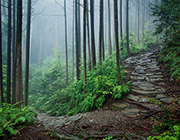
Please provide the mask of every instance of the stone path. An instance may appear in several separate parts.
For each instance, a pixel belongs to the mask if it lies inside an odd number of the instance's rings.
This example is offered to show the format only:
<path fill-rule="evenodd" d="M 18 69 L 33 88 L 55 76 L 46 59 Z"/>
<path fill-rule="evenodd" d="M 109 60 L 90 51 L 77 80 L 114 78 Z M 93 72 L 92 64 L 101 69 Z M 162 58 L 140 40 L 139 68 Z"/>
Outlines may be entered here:
<path fill-rule="evenodd" d="M 148 53 L 144 53 L 139 55 L 130 57 L 125 60 L 125 64 L 124 68 L 126 72 L 129 77 L 131 85 L 131 92 L 132 93 L 127 96 L 128 101 L 127 102 L 129 103 L 114 103 L 113 106 L 118 108 L 121 109 L 124 114 L 134 117 L 140 114 L 146 114 L 149 110 L 153 109 L 158 108 L 158 105 L 152 103 L 152 99 L 154 98 L 168 104 L 172 102 L 174 98 L 170 98 L 165 94 L 164 94 L 166 90 L 165 84 L 163 78 L 162 72 L 160 70 L 157 59 L 158 49 Z M 142 108 L 138 109 L 140 105 Z"/>
<path fill-rule="evenodd" d="M 150 111 L 148 110 L 157 109 L 160 107 L 158 105 L 153 103 L 152 101 L 154 98 L 168 104 L 172 102 L 173 98 L 168 97 L 165 93 L 166 89 L 162 73 L 159 66 L 158 67 L 157 56 L 158 50 L 151 51 L 153 52 L 138 54 L 140 55 L 130 57 L 125 60 L 125 64 L 124 69 L 128 72 L 126 72 L 128 77 L 126 78 L 130 79 L 131 87 L 131 93 L 125 97 L 125 101 L 118 102 L 113 104 L 114 109 L 118 109 L 117 110 L 116 112 L 110 111 L 103 111 L 106 115 L 102 115 L 102 112 L 94 111 L 96 112 L 89 112 L 85 114 L 78 114 L 74 116 L 51 117 L 44 113 L 38 113 L 38 116 L 35 123 L 39 123 L 45 125 L 45 127 L 49 129 L 50 128 L 54 129 L 58 127 L 58 129 L 61 129 L 62 127 L 70 125 L 77 122 L 78 120 L 80 125 L 83 121 L 83 123 L 87 121 L 94 126 L 99 122 L 95 120 L 101 120 L 101 123 L 103 123 L 103 119 L 102 118 L 108 117 L 110 118 L 114 116 L 111 114 L 115 114 L 115 118 L 109 120 L 120 122 L 121 126 L 122 125 L 124 120 L 128 121 L 128 118 L 123 118 L 124 115 L 128 117 L 135 117 L 144 113 L 145 115 Z M 96 113 L 96 117 L 92 119 L 92 113 Z M 105 123 L 105 124 L 109 121 L 108 119 L 104 119 Z M 68 139 L 77 139 L 72 137 Z M 88 125 L 83 127 L 89 127 L 89 123 Z M 106 114 L 110 114 L 110 116 L 109 116 Z"/>

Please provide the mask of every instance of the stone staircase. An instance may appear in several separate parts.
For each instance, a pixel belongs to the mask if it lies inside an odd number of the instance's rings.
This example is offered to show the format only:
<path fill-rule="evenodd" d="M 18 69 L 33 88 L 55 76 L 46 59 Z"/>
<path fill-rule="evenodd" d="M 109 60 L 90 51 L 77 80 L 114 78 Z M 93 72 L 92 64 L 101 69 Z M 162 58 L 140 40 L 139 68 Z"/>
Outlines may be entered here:
<path fill-rule="evenodd" d="M 149 110 L 158 109 L 159 107 L 158 105 L 153 103 L 152 101 L 154 98 L 163 102 L 167 104 L 172 102 L 175 99 L 168 97 L 169 96 L 165 94 L 166 89 L 162 73 L 159 66 L 158 67 L 157 55 L 159 50 L 157 49 L 150 52 L 143 53 L 136 56 L 134 56 L 130 57 L 125 60 L 124 70 L 128 69 L 126 72 L 128 77 L 126 78 L 130 79 L 131 87 L 131 93 L 125 98 L 127 99 L 125 102 L 115 103 L 112 105 L 116 108 L 122 110 L 122 114 L 123 113 L 128 116 L 132 117 L 136 117 L 136 116 L 141 114 L 145 114 L 149 112 Z"/>

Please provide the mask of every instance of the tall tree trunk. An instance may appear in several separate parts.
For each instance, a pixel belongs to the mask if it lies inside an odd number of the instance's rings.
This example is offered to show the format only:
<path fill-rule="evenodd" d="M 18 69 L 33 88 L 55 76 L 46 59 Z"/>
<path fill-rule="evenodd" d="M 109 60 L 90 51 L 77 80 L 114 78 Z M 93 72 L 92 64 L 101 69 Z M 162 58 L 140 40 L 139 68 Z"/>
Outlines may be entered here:
<path fill-rule="evenodd" d="M 110 0 L 108 0 L 108 22 L 109 28 L 108 27 L 109 36 L 108 40 L 109 38 L 109 55 L 112 55 L 112 51 L 111 40 L 111 25 L 110 12 Z"/>
<path fill-rule="evenodd" d="M 16 61 L 16 65 L 17 63 L 16 68 L 16 102 L 19 102 L 19 107 L 21 107 L 23 99 L 23 95 L 22 80 L 22 57 L 21 59 L 22 55 L 22 44 L 21 46 L 22 40 L 22 0 L 17 0 L 17 33 L 16 38 L 17 36 L 16 45 L 16 57 L 17 55 Z"/>
<path fill-rule="evenodd" d="M 79 70 L 80 64 L 80 50 L 79 41 L 79 37 L 78 22 L 78 5 L 77 0 L 75 0 L 75 23 L 76 29 L 75 27 L 76 33 L 76 68 L 77 76 L 77 80 L 79 80 L 80 74 L 80 68 Z"/>
<path fill-rule="evenodd" d="M 135 35 L 137 38 L 137 18 L 138 10 L 137 12 L 138 7 L 137 9 L 138 5 L 137 0 L 134 2 L 136 3 L 135 16 Z"/>
<path fill-rule="evenodd" d="M 101 43 L 102 47 L 102 58 L 104 62 L 105 58 L 105 54 L 104 43 L 104 1 L 102 0 L 102 21 L 101 21 L 102 23 L 101 27 L 102 25 L 101 29 L 102 27 L 101 33 L 102 31 L 101 35 L 102 33 L 101 37 L 101 39 L 102 45 Z"/>
<path fill-rule="evenodd" d="M 28 97 L 29 81 L 29 60 L 30 44 L 30 29 L 31 23 L 30 25 L 31 21 L 31 0 L 28 0 L 27 9 L 27 26 L 26 41 L 26 57 L 25 72 L 25 106 L 29 105 L 28 104 Z"/>
<path fill-rule="evenodd" d="M 91 71 L 91 57 L 90 44 L 90 35 L 89 22 L 89 15 L 88 11 L 86 11 L 87 19 L 87 31 L 88 45 L 88 51 L 89 65 L 89 71 Z M 88 8 L 88 0 L 87 2 L 87 10 Z"/>
<path fill-rule="evenodd" d="M 67 39 L 67 21 L 66 8 L 66 0 L 64 0 L 64 9 L 65 23 L 65 43 L 66 57 L 66 85 L 68 88 L 68 52 Z"/>
<path fill-rule="evenodd" d="M 0 7 L 0 94 L 1 100 L 0 100 L 2 104 L 4 102 L 3 97 L 3 78 L 2 65 L 2 26 L 1 22 L 2 24 L 1 10 L 1 6 Z M 0 6 L 1 4 L 1 2 L 0 0 Z"/>
<path fill-rule="evenodd" d="M 7 54 L 7 94 L 6 98 L 7 96 L 7 101 L 5 102 L 10 103 L 11 101 L 10 102 L 11 96 L 10 94 L 11 90 L 11 0 L 8 0 L 8 40 L 7 45 L 8 43 Z"/>
<path fill-rule="evenodd" d="M 40 33 L 40 40 L 39 53 L 39 58 L 38 62 L 39 66 L 41 66 L 42 58 L 42 52 L 43 42 L 42 37 L 43 39 L 43 33 Z M 44 30 L 42 29 L 41 29 L 42 31 Z"/>
<path fill-rule="evenodd" d="M 84 17 L 83 22 L 83 65 L 84 63 L 83 68 L 83 74 L 84 72 L 83 76 L 84 82 L 84 87 L 86 83 L 86 12 L 87 8 L 86 10 L 87 3 L 86 5 L 86 0 L 84 0 L 84 10 L 83 19 Z"/>
<path fill-rule="evenodd" d="M 127 37 L 126 35 L 127 43 L 127 54 L 129 58 L 129 0 L 127 0 L 126 5 L 126 33 Z"/>
<path fill-rule="evenodd" d="M 101 65 L 102 58 L 103 52 L 103 45 L 104 47 L 103 41 L 104 43 L 103 37 L 104 39 L 103 32 L 103 0 L 100 0 L 100 16 L 99 21 L 100 19 L 99 26 L 99 65 Z"/>
<path fill-rule="evenodd" d="M 73 0 L 73 17 L 72 30 L 72 81 L 74 81 L 74 12 L 75 8 L 74 7 L 75 7 L 74 2 L 74 0 Z"/>
<path fill-rule="evenodd" d="M 15 16 L 17 15 L 15 13 L 16 9 L 15 11 L 16 6 L 16 2 L 17 1 L 13 0 L 13 46 L 12 44 L 13 52 L 13 72 L 12 76 L 13 74 L 12 79 L 13 80 L 12 87 L 12 97 L 13 95 L 12 99 L 12 103 L 15 104 L 16 100 L 16 92 L 15 94 L 16 90 L 15 88 L 16 86 L 16 43 L 15 45 L 16 34 L 15 36 L 16 31 L 15 27 L 16 23 L 14 22 L 16 22 L 15 18 L 16 20 Z"/>
<path fill-rule="evenodd" d="M 91 16 L 91 41 L 92 47 L 91 45 L 92 53 L 92 59 L 93 67 L 95 67 L 96 63 L 96 58 L 95 43 L 95 38 L 94 34 L 95 36 L 94 31 L 94 0 L 91 0 L 90 4 Z"/>
<path fill-rule="evenodd" d="M 143 0 L 142 3 L 142 9 L 143 7 L 142 16 L 142 44 L 144 47 L 144 19 L 145 13 L 144 15 L 145 11 L 145 1 Z"/>
<path fill-rule="evenodd" d="M 122 26 L 123 28 L 122 24 L 123 20 L 122 22 L 122 0 L 120 0 L 120 33 L 121 45 L 122 51 L 123 49 L 123 31 Z"/>
<path fill-rule="evenodd" d="M 139 0 L 138 1 L 138 30 L 137 28 L 138 32 L 138 44 L 140 44 L 140 38 L 139 31 L 140 27 L 139 29 L 140 23 L 140 13 Z"/>
<path fill-rule="evenodd" d="M 120 68 L 120 58 L 119 49 L 118 34 L 118 11 L 117 4 L 117 0 L 114 0 L 114 16 L 115 22 L 114 20 L 115 33 L 116 47 L 116 54 L 117 68 L 118 77 L 119 85 L 121 85 L 121 81 Z"/>
<path fill-rule="evenodd" d="M 81 18 L 80 7 L 81 9 L 80 4 L 80 0 L 78 0 L 78 31 L 79 29 L 78 33 L 79 45 L 79 55 L 80 59 L 79 57 L 80 60 L 82 56 L 81 55 L 81 50 L 82 52 L 81 47 L 81 20 L 80 16 Z"/>

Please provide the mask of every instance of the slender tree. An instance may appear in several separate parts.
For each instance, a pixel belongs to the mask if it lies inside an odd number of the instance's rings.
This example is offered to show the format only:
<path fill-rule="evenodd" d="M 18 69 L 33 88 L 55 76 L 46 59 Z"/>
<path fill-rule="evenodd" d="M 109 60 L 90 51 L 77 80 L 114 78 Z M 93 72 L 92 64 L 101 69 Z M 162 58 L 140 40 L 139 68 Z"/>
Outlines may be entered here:
<path fill-rule="evenodd" d="M 120 32 L 121 46 L 122 50 L 123 48 L 123 35 L 122 22 L 123 24 L 122 17 L 122 0 L 120 0 Z"/>
<path fill-rule="evenodd" d="M 109 39 L 108 37 L 109 41 L 109 55 L 112 55 L 112 51 L 111 40 L 111 23 L 110 10 L 110 0 L 108 0 L 108 22 L 109 28 L 108 29 L 109 37 L 108 35 Z"/>
<path fill-rule="evenodd" d="M 16 65 L 17 63 L 16 68 L 16 102 L 19 102 L 19 107 L 21 107 L 23 99 L 23 95 L 22 80 L 22 57 L 21 59 L 22 55 L 22 44 L 21 46 L 22 42 L 22 0 L 17 0 L 17 33 L 16 38 L 17 36 L 16 41 L 16 57 L 17 55 L 16 61 Z"/>
<path fill-rule="evenodd" d="M 91 45 L 92 53 L 92 59 L 93 67 L 95 67 L 96 63 L 96 58 L 95 43 L 95 39 L 94 34 L 95 36 L 94 31 L 94 0 L 91 0 L 90 3 L 91 17 L 91 41 L 92 47 Z"/>
<path fill-rule="evenodd" d="M 90 35 L 89 22 L 89 12 L 86 12 L 86 17 L 87 15 L 86 19 L 87 17 L 87 32 L 88 46 L 88 55 L 89 61 L 88 59 L 89 63 L 89 69 L 91 72 L 91 57 L 90 44 Z M 88 1 L 85 3 L 87 3 L 87 7 L 86 7 L 88 10 Z"/>
<path fill-rule="evenodd" d="M 145 13 L 144 15 L 145 11 L 145 1 L 143 0 L 142 3 L 142 9 L 143 7 L 142 14 L 142 45 L 144 45 L 144 19 Z"/>
<path fill-rule="evenodd" d="M 84 17 L 83 22 L 83 65 L 84 63 L 83 68 L 83 74 L 84 72 L 83 76 L 84 82 L 84 87 L 86 83 L 86 15 L 87 7 L 86 9 L 87 3 L 86 5 L 86 0 L 84 0 L 84 8 L 83 19 Z"/>
<path fill-rule="evenodd" d="M 99 25 L 99 65 L 101 65 L 102 58 L 103 52 L 103 44 L 104 46 L 103 41 L 104 43 L 103 37 L 104 39 L 103 32 L 103 0 L 100 0 L 100 15 L 99 22 L 100 20 Z"/>
<path fill-rule="evenodd" d="M 79 70 L 80 64 L 80 50 L 79 37 L 78 22 L 78 5 L 77 0 L 75 0 L 75 24 L 76 28 L 75 26 L 76 36 L 76 66 L 77 80 L 79 80 L 80 74 L 80 68 Z"/>
<path fill-rule="evenodd" d="M 139 32 L 140 26 L 139 28 L 140 24 L 140 13 L 139 0 L 137 2 L 138 6 L 137 11 L 138 9 L 138 30 L 137 28 L 138 32 L 138 44 L 140 44 L 140 37 Z"/>
<path fill-rule="evenodd" d="M 26 58 L 25 73 L 25 106 L 29 105 L 28 104 L 28 97 L 29 81 L 29 60 L 30 44 L 30 29 L 31 13 L 31 0 L 28 0 L 27 7 L 27 26 L 26 41 Z"/>
<path fill-rule="evenodd" d="M 65 23 L 65 44 L 66 58 L 66 85 L 68 88 L 68 52 L 67 39 L 67 20 L 66 7 L 66 0 L 64 0 L 64 9 Z"/>
<path fill-rule="evenodd" d="M 16 19 L 15 21 L 16 17 L 15 19 L 16 14 L 15 13 L 16 9 L 15 11 L 16 6 L 16 2 L 17 1 L 13 0 L 13 42 L 12 46 L 13 50 L 13 70 L 12 74 L 13 72 L 12 77 L 13 82 L 12 85 L 12 97 L 13 95 L 12 99 L 12 103 L 15 104 L 16 100 L 16 96 L 15 98 L 16 94 L 15 92 L 16 90 L 15 88 L 16 84 L 16 46 L 15 42 L 16 34 L 15 36 L 16 31 L 15 27 L 16 23 L 15 25 Z"/>
<path fill-rule="evenodd" d="M 74 0 L 73 0 L 73 16 L 72 29 L 72 79 L 74 82 L 74 12 L 75 8 L 74 7 L 75 7 L 74 2 Z"/>
<path fill-rule="evenodd" d="M 10 101 L 11 97 L 10 95 L 11 89 L 11 0 L 8 0 L 8 40 L 7 45 L 8 43 L 7 52 L 7 97 L 6 95 L 7 99 L 7 103 L 8 103 L 12 102 Z"/>
<path fill-rule="evenodd" d="M 127 0 L 126 5 L 126 32 L 127 46 L 127 54 L 129 58 L 129 0 Z"/>
<path fill-rule="evenodd" d="M 0 100 L 3 104 L 3 75 L 2 72 L 3 74 L 2 69 L 2 27 L 1 22 L 2 24 L 1 11 L 1 0 L 0 1 L 0 94 L 1 100 Z"/>
<path fill-rule="evenodd" d="M 119 85 L 121 85 L 121 81 L 120 68 L 120 58 L 119 49 L 118 34 L 118 11 L 117 4 L 117 0 L 114 0 L 114 24 L 115 34 L 116 48 L 116 54 L 117 68 L 118 77 Z"/>

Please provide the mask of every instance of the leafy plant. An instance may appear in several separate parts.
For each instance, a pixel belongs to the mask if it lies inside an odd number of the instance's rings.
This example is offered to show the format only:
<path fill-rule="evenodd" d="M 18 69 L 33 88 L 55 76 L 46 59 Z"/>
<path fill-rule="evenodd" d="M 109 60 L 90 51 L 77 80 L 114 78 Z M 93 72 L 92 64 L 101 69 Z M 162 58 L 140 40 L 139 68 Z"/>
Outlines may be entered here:
<path fill-rule="evenodd" d="M 113 136 L 109 135 L 111 136 L 109 136 L 105 138 L 102 139 L 104 140 L 109 140 L 113 138 Z"/>
<path fill-rule="evenodd" d="M 1 108 L 0 109 L 0 138 L 4 138 L 8 136 L 20 134 L 20 132 L 19 132 L 23 127 L 25 125 L 30 125 L 32 122 L 33 124 L 34 118 L 32 118 L 37 116 L 37 114 L 36 113 L 32 111 L 29 107 L 20 108 L 16 108 L 16 105 L 18 104 L 13 105 L 5 103 L 3 103 Z"/>
<path fill-rule="evenodd" d="M 165 132 L 161 134 L 158 136 L 152 136 L 154 137 L 150 136 L 146 139 L 151 140 L 158 140 L 156 139 L 161 140 L 179 140 L 180 134 L 180 125 L 175 125 L 177 126 L 173 126 L 170 131 Z"/>

